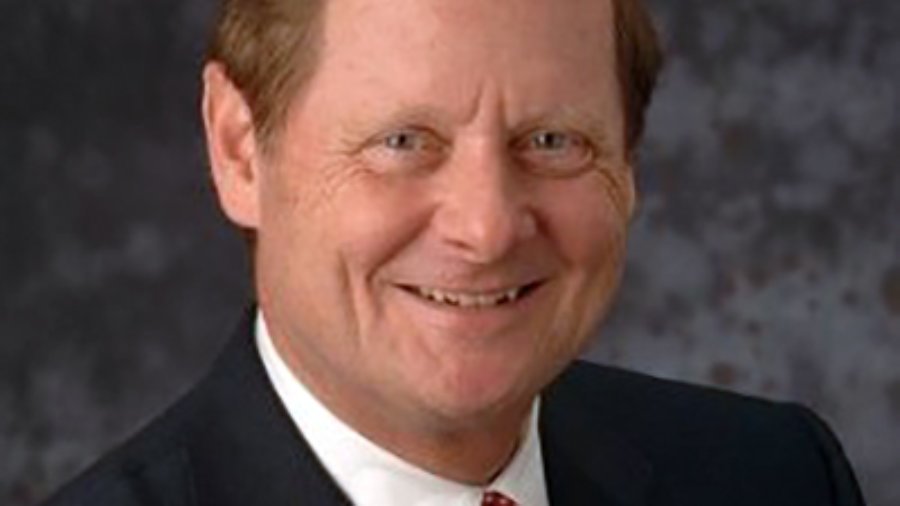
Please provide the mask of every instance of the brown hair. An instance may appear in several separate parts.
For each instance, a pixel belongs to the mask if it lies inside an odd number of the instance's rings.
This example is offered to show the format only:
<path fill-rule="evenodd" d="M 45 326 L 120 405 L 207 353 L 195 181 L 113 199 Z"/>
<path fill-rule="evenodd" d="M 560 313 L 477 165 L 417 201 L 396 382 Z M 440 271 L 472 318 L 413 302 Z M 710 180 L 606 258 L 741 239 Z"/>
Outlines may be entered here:
<path fill-rule="evenodd" d="M 289 100 L 314 71 L 319 49 L 319 19 L 325 0 L 220 0 L 220 10 L 207 53 L 207 60 L 220 62 L 229 78 L 241 92 L 251 111 L 258 138 L 265 146 L 274 138 L 283 122 Z"/>
<path fill-rule="evenodd" d="M 644 131 L 646 110 L 650 103 L 660 70 L 663 64 L 663 55 L 658 36 L 653 21 L 642 0 L 613 0 L 618 78 L 622 92 L 626 122 L 625 142 L 627 150 L 634 151 Z"/>
<path fill-rule="evenodd" d="M 222 63 L 228 76 L 242 92 L 252 112 L 258 138 L 264 146 L 271 142 L 283 122 L 287 102 L 314 70 L 318 54 L 320 13 L 326 0 L 222 0 L 221 11 L 215 27 L 207 58 Z M 618 78 L 622 92 L 626 120 L 625 143 L 629 152 L 635 148 L 643 133 L 645 111 L 650 102 L 662 61 L 662 54 L 653 22 L 642 0 L 612 0 L 614 12 Z"/>

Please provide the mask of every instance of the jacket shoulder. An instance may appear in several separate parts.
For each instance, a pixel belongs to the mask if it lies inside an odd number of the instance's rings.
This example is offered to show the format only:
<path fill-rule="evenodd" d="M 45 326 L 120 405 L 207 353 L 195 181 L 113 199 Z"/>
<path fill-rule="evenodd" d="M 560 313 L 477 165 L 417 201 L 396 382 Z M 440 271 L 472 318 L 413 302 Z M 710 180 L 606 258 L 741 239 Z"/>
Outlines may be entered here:
<path fill-rule="evenodd" d="M 863 503 L 854 475 L 839 443 L 827 425 L 809 409 L 794 403 L 770 401 L 709 387 L 662 379 L 626 370 L 579 361 L 570 366 L 547 391 L 546 402 L 553 417 L 581 425 L 586 430 L 602 427 L 613 432 L 644 455 L 656 474 L 661 494 L 677 497 L 683 492 L 694 498 L 721 495 L 728 497 L 761 498 L 759 490 L 768 490 L 766 498 L 783 496 L 784 502 L 769 500 L 769 504 L 789 504 L 792 498 L 815 498 L 812 502 L 818 504 L 858 505 Z"/>
<path fill-rule="evenodd" d="M 770 447 L 773 435 L 788 434 L 792 437 L 819 439 L 820 433 L 818 429 L 825 426 L 812 411 L 795 403 L 779 402 L 735 393 L 711 387 L 660 378 L 619 368 L 578 361 L 565 371 L 549 391 L 550 400 L 561 405 L 578 406 L 585 416 L 640 439 L 654 441 L 653 448 L 665 448 L 682 441 L 696 445 L 705 441 L 712 441 L 721 446 L 733 445 L 746 446 L 767 442 L 764 447 Z"/>
<path fill-rule="evenodd" d="M 190 480 L 188 454 L 184 442 L 191 420 L 193 408 L 190 395 L 188 395 L 119 446 L 110 452 L 54 494 L 45 502 L 44 506 L 83 506 L 94 505 L 125 506 L 155 504 L 178 506 L 190 504 Z"/>
<path fill-rule="evenodd" d="M 583 400 L 587 398 L 603 402 L 604 407 L 624 416 L 657 416 L 662 412 L 677 419 L 679 414 L 684 414 L 686 423 L 704 422 L 700 414 L 715 417 L 709 422 L 720 422 L 719 417 L 728 418 L 739 414 L 745 415 L 749 413 L 770 414 L 786 407 L 797 408 L 795 404 L 778 402 L 736 393 L 712 387 L 655 377 L 644 373 L 583 361 L 576 361 L 563 373 L 551 387 L 551 392 L 564 398 L 577 396 Z"/>

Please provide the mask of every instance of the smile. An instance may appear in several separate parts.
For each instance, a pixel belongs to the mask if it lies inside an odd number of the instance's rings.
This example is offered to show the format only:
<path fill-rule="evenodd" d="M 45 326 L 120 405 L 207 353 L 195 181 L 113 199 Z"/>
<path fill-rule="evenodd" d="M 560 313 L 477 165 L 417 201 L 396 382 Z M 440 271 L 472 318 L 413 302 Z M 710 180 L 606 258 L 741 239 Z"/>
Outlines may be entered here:
<path fill-rule="evenodd" d="M 404 290 L 430 302 L 454 307 L 467 308 L 485 308 L 506 305 L 515 302 L 530 293 L 538 286 L 537 282 L 501 291 L 477 293 L 454 291 L 418 286 L 402 286 Z"/>

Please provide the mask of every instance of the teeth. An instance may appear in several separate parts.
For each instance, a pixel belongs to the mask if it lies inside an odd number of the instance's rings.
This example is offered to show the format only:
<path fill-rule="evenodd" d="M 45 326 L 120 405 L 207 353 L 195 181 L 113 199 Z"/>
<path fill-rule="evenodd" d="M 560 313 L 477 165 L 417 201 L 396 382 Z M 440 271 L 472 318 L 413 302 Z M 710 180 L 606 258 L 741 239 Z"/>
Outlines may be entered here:
<path fill-rule="evenodd" d="M 416 294 L 434 302 L 466 308 L 486 307 L 490 307 L 513 302 L 518 299 L 522 292 L 522 288 L 516 288 L 501 292 L 489 294 L 470 294 L 454 292 L 449 292 L 437 289 L 421 287 L 415 287 Z"/>

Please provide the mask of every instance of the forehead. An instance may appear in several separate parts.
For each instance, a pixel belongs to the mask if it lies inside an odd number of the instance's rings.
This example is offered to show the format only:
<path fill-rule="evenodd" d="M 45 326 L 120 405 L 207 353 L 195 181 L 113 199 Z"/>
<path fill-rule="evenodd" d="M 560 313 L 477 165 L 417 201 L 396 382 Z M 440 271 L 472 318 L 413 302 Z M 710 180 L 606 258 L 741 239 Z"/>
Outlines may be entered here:
<path fill-rule="evenodd" d="M 490 41 L 495 35 L 506 34 L 525 27 L 535 40 L 566 35 L 572 40 L 579 41 L 605 27 L 610 29 L 613 12 L 611 0 L 329 0 L 325 5 L 324 15 L 331 37 L 358 32 L 365 27 L 380 26 L 404 27 L 412 31 L 396 34 L 404 37 L 419 34 L 438 35 L 442 30 L 449 29 L 456 33 L 467 33 L 478 42 Z M 379 36 L 391 36 L 389 32 Z"/>
<path fill-rule="evenodd" d="M 387 46 L 421 50 L 436 54 L 446 51 L 463 54 L 468 50 L 491 48 L 499 61 L 513 53 L 518 57 L 525 50 L 537 57 L 550 53 L 557 58 L 564 52 L 571 60 L 589 53 L 595 55 L 612 45 L 613 14 L 610 0 L 329 0 L 324 11 L 324 30 L 325 54 L 333 53 L 342 48 L 354 48 L 356 54 L 374 54 Z"/>
<path fill-rule="evenodd" d="M 466 94 L 490 81 L 500 87 L 514 87 L 524 100 L 545 95 L 589 95 L 596 98 L 601 86 L 615 86 L 615 52 L 613 46 L 613 14 L 610 0 L 329 0 L 323 13 L 322 50 L 317 73 L 330 75 L 334 80 L 352 80 L 360 87 L 376 88 L 402 96 Z"/>

